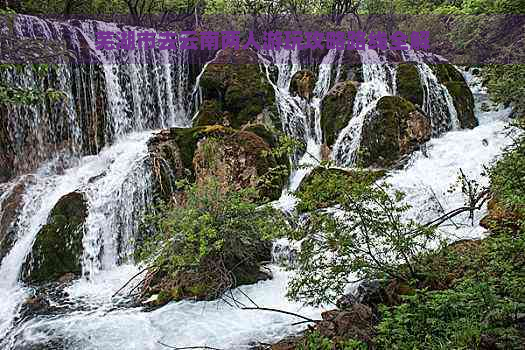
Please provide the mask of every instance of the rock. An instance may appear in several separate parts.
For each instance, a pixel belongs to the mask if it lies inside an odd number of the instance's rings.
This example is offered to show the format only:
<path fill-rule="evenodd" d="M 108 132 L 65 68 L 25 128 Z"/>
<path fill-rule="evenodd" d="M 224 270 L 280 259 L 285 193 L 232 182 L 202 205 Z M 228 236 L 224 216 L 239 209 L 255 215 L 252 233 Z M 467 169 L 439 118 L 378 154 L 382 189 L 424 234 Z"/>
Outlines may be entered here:
<path fill-rule="evenodd" d="M 323 133 L 325 143 L 329 146 L 334 144 L 340 131 L 348 125 L 348 123 L 352 117 L 354 101 L 359 83 L 351 81 L 347 81 L 337 84 L 331 89 L 322 101 L 321 110 L 321 126 Z"/>
<path fill-rule="evenodd" d="M 364 304 L 373 308 L 376 309 L 378 305 L 383 304 L 389 306 L 398 305 L 401 301 L 400 295 L 409 295 L 413 294 L 415 290 L 407 285 L 408 284 L 394 280 L 386 281 L 378 280 L 366 280 L 361 282 L 351 297 L 345 296 L 343 297 L 349 299 L 341 299 L 341 304 L 346 300 L 354 298 L 355 302 L 352 306 L 358 304 Z"/>
<path fill-rule="evenodd" d="M 334 339 L 357 339 L 366 342 L 371 342 L 373 334 L 373 314 L 372 310 L 369 306 L 362 304 L 355 304 L 346 310 L 333 310 L 325 312 L 322 315 L 323 321 L 318 323 L 315 328 L 322 336 Z"/>
<path fill-rule="evenodd" d="M 380 99 L 377 104 L 376 109 L 369 114 L 363 128 L 361 138 L 361 144 L 359 160 L 362 166 L 371 166 L 383 168 L 393 166 L 396 162 L 400 161 L 403 156 L 407 155 L 420 148 L 421 145 L 429 140 L 431 136 L 431 124 L 428 118 L 412 103 L 400 97 L 394 96 L 387 96 Z"/>
<path fill-rule="evenodd" d="M 172 130 L 163 130 L 150 139 L 148 143 L 148 148 L 154 176 L 155 180 L 154 185 L 154 192 L 160 200 L 169 201 L 175 193 L 175 180 L 191 176 L 192 172 L 191 165 L 184 164 L 179 143 L 178 134 Z M 193 158 L 193 150 L 191 150 L 188 158 Z M 184 167 L 189 165 L 190 169 Z M 193 135 L 187 135 L 189 138 Z M 188 159 L 187 162 L 191 163 Z"/>
<path fill-rule="evenodd" d="M 23 198 L 25 187 L 25 182 L 20 181 L 12 187 L 7 188 L 8 193 L 4 194 L 4 199 L 0 203 L 0 262 L 10 250 L 16 239 L 16 227 L 17 223 L 16 220 L 23 204 Z"/>
<path fill-rule="evenodd" d="M 23 268 L 23 280 L 33 283 L 38 283 L 51 282 L 68 273 L 77 274 L 81 274 L 81 259 L 83 250 L 82 241 L 84 233 L 84 223 L 87 216 L 87 204 L 83 194 L 75 191 L 64 196 L 60 199 L 52 210 L 46 224 L 42 227 L 38 233 L 31 252 L 26 261 Z"/>
<path fill-rule="evenodd" d="M 47 311 L 51 306 L 49 301 L 42 296 L 37 296 L 28 299 L 22 304 L 20 314 L 21 312 L 22 317 L 34 317 L 34 315 L 46 315 Z"/>
<path fill-rule="evenodd" d="M 471 91 L 463 76 L 453 65 L 447 64 L 436 64 L 430 66 L 436 75 L 438 81 L 446 87 L 452 97 L 455 108 L 457 112 L 461 128 L 474 128 L 479 124 L 474 114 L 474 99 Z"/>
<path fill-rule="evenodd" d="M 300 70 L 294 74 L 291 80 L 290 87 L 290 93 L 293 95 L 297 95 L 301 97 L 306 99 L 310 99 L 313 97 L 313 93 L 315 86 L 316 82 L 316 78 L 313 72 L 309 70 Z"/>
<path fill-rule="evenodd" d="M 421 106 L 423 105 L 424 91 L 421 83 L 420 76 L 415 64 L 407 63 L 397 64 L 396 83 L 396 91 L 399 96 L 411 102 L 416 105 Z"/>
<path fill-rule="evenodd" d="M 276 129 L 280 129 L 280 122 L 275 103 L 275 93 L 265 74 L 260 69 L 256 53 L 249 50 L 239 50 L 227 49 L 221 51 L 213 62 L 208 65 L 200 81 L 200 85 L 203 91 L 203 102 L 193 126 L 214 125 L 218 124 L 232 127 L 237 129 L 250 122 L 269 120 Z"/>
<path fill-rule="evenodd" d="M 486 229 L 494 233 L 497 233 L 502 231 L 509 230 L 516 233 L 521 229 L 520 224 L 523 218 L 519 213 L 514 211 L 507 208 L 500 202 L 496 196 L 492 196 L 492 198 L 488 201 L 487 206 L 488 213 L 480 221 L 480 225 Z"/>
<path fill-rule="evenodd" d="M 205 182 L 211 177 L 218 179 L 223 188 L 238 189 L 250 187 L 257 187 L 263 196 L 273 200 L 278 198 L 287 179 L 287 172 L 273 178 L 273 182 L 269 184 L 259 184 L 260 177 L 267 175 L 270 169 L 275 168 L 280 165 L 286 170 L 288 165 L 280 163 L 272 156 L 267 154 L 270 150 L 269 144 L 255 133 L 247 131 L 237 131 L 231 134 L 225 134 L 220 137 L 213 137 L 202 139 L 198 144 L 193 161 L 197 183 Z"/>

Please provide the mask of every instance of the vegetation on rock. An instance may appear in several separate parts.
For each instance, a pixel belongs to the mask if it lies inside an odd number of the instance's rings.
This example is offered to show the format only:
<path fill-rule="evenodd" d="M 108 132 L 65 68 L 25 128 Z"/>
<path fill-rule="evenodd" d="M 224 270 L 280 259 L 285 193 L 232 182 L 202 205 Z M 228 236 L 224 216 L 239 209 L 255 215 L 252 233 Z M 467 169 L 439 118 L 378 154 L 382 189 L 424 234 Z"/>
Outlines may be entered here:
<path fill-rule="evenodd" d="M 83 250 L 82 241 L 84 233 L 83 229 L 85 220 L 87 216 L 87 205 L 83 195 L 78 192 L 73 192 L 64 196 L 60 199 L 52 210 L 47 222 L 38 233 L 30 255 L 27 259 L 24 269 L 24 280 L 35 283 L 53 282 L 67 273 L 81 274 L 81 259 Z"/>
<path fill-rule="evenodd" d="M 423 105 L 424 91 L 421 82 L 419 73 L 415 64 L 408 63 L 397 65 L 396 80 L 396 94 L 401 97 L 411 102 L 415 105 L 422 107 Z"/>
<path fill-rule="evenodd" d="M 321 110 L 321 126 L 323 133 L 325 143 L 329 146 L 333 145 L 337 139 L 340 131 L 347 126 L 353 114 L 354 101 L 357 91 L 358 83 L 351 81 L 344 81 L 344 82 L 336 84 L 328 93 L 322 101 Z"/>
<path fill-rule="evenodd" d="M 261 274 L 261 263 L 270 261 L 271 239 L 279 235 L 287 226 L 281 214 L 269 206 L 259 207 L 254 203 L 258 196 L 256 189 L 248 188 L 236 190 L 224 187 L 215 178 L 208 178 L 207 182 L 191 185 L 185 185 L 185 197 L 183 202 L 173 203 L 163 207 L 147 220 L 154 233 L 145 244 L 141 253 L 141 259 L 151 266 L 152 276 L 144 289 L 144 294 L 160 294 L 160 303 L 190 297 L 201 299 L 214 299 L 230 288 L 247 283 L 253 283 L 262 278 L 267 278 L 266 274 Z"/>
<path fill-rule="evenodd" d="M 435 72 L 439 82 L 445 86 L 451 95 L 457 114 L 461 128 L 473 128 L 477 126 L 478 122 L 474 114 L 474 100 L 471 91 L 461 73 L 454 68 L 454 66 L 447 64 L 439 64 L 431 66 L 431 67 Z"/>
<path fill-rule="evenodd" d="M 397 162 L 405 155 L 409 154 L 420 147 L 423 144 L 431 138 L 431 127 L 429 119 L 415 106 L 410 102 L 400 97 L 394 96 L 387 96 L 380 99 L 377 103 L 375 111 L 372 111 L 368 121 L 363 128 L 361 145 L 359 159 L 361 165 L 365 166 L 388 167 L 393 165 Z"/>

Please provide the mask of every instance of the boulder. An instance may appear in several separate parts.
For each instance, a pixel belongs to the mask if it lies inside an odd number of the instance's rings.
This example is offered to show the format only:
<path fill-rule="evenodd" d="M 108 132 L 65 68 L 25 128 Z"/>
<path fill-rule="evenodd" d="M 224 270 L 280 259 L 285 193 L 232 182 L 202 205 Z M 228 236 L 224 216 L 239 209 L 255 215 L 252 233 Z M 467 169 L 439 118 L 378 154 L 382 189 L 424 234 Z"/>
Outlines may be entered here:
<path fill-rule="evenodd" d="M 353 114 L 354 101 L 359 83 L 351 81 L 345 81 L 335 85 L 328 93 L 322 101 L 321 110 L 321 126 L 323 133 L 325 143 L 329 146 L 333 145 L 337 139 L 340 131 L 347 126 Z"/>
<path fill-rule="evenodd" d="M 237 131 L 231 134 L 225 134 L 220 137 L 211 137 L 202 139 L 198 144 L 193 160 L 197 183 L 206 181 L 211 177 L 216 178 L 224 187 L 240 189 L 250 187 L 257 187 L 263 196 L 273 200 L 279 197 L 288 176 L 288 165 L 279 161 L 269 154 L 271 149 L 269 144 L 261 137 L 250 131 Z M 260 183 L 261 177 L 270 175 L 269 171 L 278 167 L 283 171 L 279 174 L 272 176 L 272 181 Z"/>
<path fill-rule="evenodd" d="M 429 140 L 431 136 L 431 124 L 429 119 L 413 103 L 397 96 L 385 96 L 378 101 L 376 109 L 370 112 L 366 119 L 362 130 L 359 160 L 362 166 L 371 166 L 385 168 L 395 165 L 402 157 L 411 153 L 419 148 L 423 144 Z"/>
<path fill-rule="evenodd" d="M 421 106 L 423 105 L 424 92 L 423 87 L 421 84 L 420 76 L 415 64 L 406 63 L 401 64 L 397 65 L 396 82 L 396 87 L 397 95 L 411 102 L 416 105 Z"/>
<path fill-rule="evenodd" d="M 461 128 L 474 128 L 479 124 L 474 114 L 474 99 L 471 91 L 462 74 L 451 64 L 436 64 L 430 66 L 437 78 L 439 82 L 445 86 L 449 92 L 453 100 L 454 105 L 457 112 Z"/>
<path fill-rule="evenodd" d="M 294 74 L 291 80 L 290 87 L 290 92 L 292 95 L 296 95 L 306 99 L 310 99 L 313 97 L 313 93 L 315 86 L 316 82 L 316 78 L 313 72 L 309 70 L 300 70 Z"/>
<path fill-rule="evenodd" d="M 203 92 L 203 103 L 194 122 L 194 126 L 212 125 L 216 124 L 238 128 L 250 122 L 265 120 L 271 122 L 276 128 L 280 128 L 280 123 L 275 104 L 275 94 L 272 86 L 258 64 L 258 59 L 255 52 L 248 50 L 239 50 L 227 49 L 221 51 L 212 63 L 208 65 L 199 82 Z"/>
<path fill-rule="evenodd" d="M 492 196 L 492 198 L 488 201 L 487 206 L 488 213 L 480 221 L 480 225 L 491 232 L 496 233 L 507 230 L 515 233 L 520 231 L 522 228 L 519 224 L 524 220 L 523 215 L 506 207 L 496 196 Z"/>
<path fill-rule="evenodd" d="M 62 197 L 53 208 L 47 220 L 47 224 L 42 227 L 38 233 L 31 252 L 26 261 L 23 268 L 23 280 L 33 283 L 37 283 L 54 282 L 62 276 L 68 273 L 81 274 L 81 259 L 83 251 L 82 241 L 84 233 L 84 225 L 87 214 L 87 204 L 83 194 L 76 192 L 72 192 Z"/>

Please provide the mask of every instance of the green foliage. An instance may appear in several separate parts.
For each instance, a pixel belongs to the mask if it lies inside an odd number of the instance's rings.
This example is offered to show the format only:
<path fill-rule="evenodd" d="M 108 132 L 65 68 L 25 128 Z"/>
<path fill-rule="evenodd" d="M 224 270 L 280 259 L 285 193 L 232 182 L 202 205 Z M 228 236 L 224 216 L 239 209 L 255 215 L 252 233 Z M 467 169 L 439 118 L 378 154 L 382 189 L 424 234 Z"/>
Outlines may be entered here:
<path fill-rule="evenodd" d="M 515 320 L 516 315 L 525 311 L 525 254 L 525 234 L 521 233 L 520 237 L 514 237 L 508 234 L 500 234 L 481 241 L 479 249 L 470 249 L 461 253 L 450 251 L 446 253 L 444 270 L 457 275 L 452 288 L 441 291 L 420 290 L 413 296 L 406 297 L 406 303 L 392 308 L 383 308 L 381 314 L 382 320 L 378 327 L 379 334 L 377 339 L 381 349 L 411 349 L 416 348 L 447 349 L 452 348 L 456 349 L 479 348 L 481 336 L 489 336 L 494 338 L 507 349 L 521 349 L 520 344 L 523 344 L 523 335 L 519 334 Z M 461 267 L 461 274 L 456 270 Z"/>
<path fill-rule="evenodd" d="M 338 204 L 344 200 L 345 191 L 351 191 L 353 187 L 365 185 L 370 185 L 379 178 L 384 175 L 384 171 L 354 170 L 350 171 L 334 168 L 330 168 L 318 167 L 306 178 L 300 186 L 296 196 L 300 201 L 297 206 L 298 212 L 307 212 L 322 208 L 326 208 Z"/>
<path fill-rule="evenodd" d="M 258 267 L 261 256 L 265 254 L 259 242 L 270 240 L 277 235 L 282 235 L 287 226 L 281 214 L 269 206 L 259 207 L 254 203 L 258 196 L 258 192 L 251 188 L 234 191 L 220 187 L 216 180 L 211 179 L 207 182 L 198 185 L 179 184 L 184 191 L 185 198 L 180 205 L 164 205 L 154 214 L 147 217 L 146 224 L 155 232 L 145 241 L 138 258 L 149 265 L 156 266 L 175 279 L 183 273 L 200 273 L 203 278 L 214 273 L 214 269 L 225 269 L 221 273 L 228 275 L 236 268 L 242 265 Z M 213 292 L 220 294 L 225 290 L 221 288 Z M 226 284 L 224 288 L 233 286 Z"/>
<path fill-rule="evenodd" d="M 515 112 L 519 115 L 525 115 L 525 64 L 499 64 L 495 65 L 483 66 L 482 74 L 492 99 L 497 102 L 507 105 L 513 105 Z"/>
<path fill-rule="evenodd" d="M 328 183 L 327 189 L 337 190 L 338 211 L 321 211 L 310 215 L 306 224 L 294 232 L 293 239 L 301 240 L 301 251 L 294 267 L 297 273 L 290 283 L 289 294 L 292 298 L 302 300 L 309 304 L 333 303 L 336 297 L 343 294 L 346 286 L 354 279 L 373 278 L 388 276 L 404 280 L 409 280 L 417 275 L 415 267 L 419 257 L 418 253 L 426 250 L 429 242 L 438 239 L 435 230 L 412 220 L 404 220 L 403 215 L 410 207 L 403 202 L 403 193 L 391 190 L 388 185 L 372 184 L 366 181 L 340 185 L 341 178 L 337 174 L 330 176 L 324 175 L 323 180 Z M 400 269 L 401 264 L 407 268 Z M 320 179 L 312 182 L 320 183 Z"/>
<path fill-rule="evenodd" d="M 28 68 L 34 74 L 36 79 L 43 79 L 57 68 L 56 65 L 40 64 L 25 65 L 21 64 L 0 64 L 0 104 L 32 105 L 44 101 L 42 100 L 48 99 L 52 102 L 58 101 L 67 97 L 64 93 L 58 90 L 50 88 L 43 90 L 35 88 L 21 88 L 7 82 L 3 76 L 9 72 L 14 72 L 14 74 L 20 74 Z"/>
<path fill-rule="evenodd" d="M 521 129 L 521 133 L 507 149 L 502 157 L 490 171 L 491 184 L 493 193 L 497 196 L 498 201 L 510 210 L 517 212 L 521 217 L 525 217 L 525 136 L 522 134 L 525 129 L 525 118 L 523 117 L 515 121 L 514 125 Z"/>
<path fill-rule="evenodd" d="M 332 350 L 336 349 L 343 350 L 364 350 L 369 349 L 367 345 L 361 341 L 352 339 L 343 341 L 335 341 L 323 336 L 317 331 L 313 331 L 308 333 L 305 338 L 303 342 L 298 345 L 297 350 Z"/>
<path fill-rule="evenodd" d="M 418 348 L 431 349 L 466 349 L 479 348 L 482 335 L 494 336 L 506 343 L 507 349 L 520 349 L 521 340 L 517 329 L 511 327 L 513 319 L 512 315 L 518 312 L 523 312 L 525 306 L 507 298 L 499 296 L 493 286 L 487 283 L 473 280 L 466 280 L 454 288 L 449 290 L 428 292 L 420 291 L 412 296 L 406 296 L 405 303 L 390 310 L 385 307 L 382 311 L 383 318 L 378 327 L 379 334 L 376 339 L 380 349 L 414 349 Z"/>

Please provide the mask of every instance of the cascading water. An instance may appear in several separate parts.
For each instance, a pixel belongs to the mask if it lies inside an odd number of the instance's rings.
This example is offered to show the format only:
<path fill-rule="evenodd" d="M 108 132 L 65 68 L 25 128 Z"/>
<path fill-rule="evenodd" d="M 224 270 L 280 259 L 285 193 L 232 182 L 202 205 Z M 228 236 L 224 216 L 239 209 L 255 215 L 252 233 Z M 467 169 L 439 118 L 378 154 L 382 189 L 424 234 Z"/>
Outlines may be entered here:
<path fill-rule="evenodd" d="M 49 159 L 66 139 L 72 154 L 99 153 L 93 156 L 71 157 L 65 162 L 59 158 L 44 163 L 35 174 L 21 177 L 0 186 L 0 210 L 3 215 L 4 202 L 22 180 L 26 186 L 17 219 L 17 238 L 0 265 L 0 347 L 8 349 L 29 348 L 43 344 L 57 344 L 68 349 L 163 349 L 159 342 L 179 347 L 205 345 L 226 349 L 250 349 L 255 342 L 272 342 L 298 330 L 302 326 L 290 326 L 296 319 L 280 314 L 241 310 L 216 301 L 171 303 L 153 312 L 145 312 L 140 308 L 120 308 L 127 299 L 121 296 L 111 297 L 138 269 L 130 259 L 139 217 L 150 199 L 151 179 L 147 163 L 149 131 L 129 132 L 173 125 L 187 125 L 193 112 L 187 97 L 198 95 L 198 90 L 190 87 L 184 55 L 162 55 L 147 58 L 138 52 L 128 59 L 135 64 L 111 66 L 111 56 L 100 56 L 100 60 L 109 64 L 81 67 L 65 66 L 56 74 L 68 96 L 65 119 L 53 120 L 56 114 L 46 112 L 42 106 L 9 110 L 8 119 L 14 130 L 12 136 L 18 155 L 32 154 L 25 140 L 33 142 L 40 161 Z M 83 278 L 75 281 L 63 291 L 67 296 L 57 302 L 58 308 L 70 311 L 19 319 L 21 305 L 31 292 L 19 279 L 21 268 L 36 236 L 58 199 L 74 190 L 85 194 L 89 206 L 84 239 Z M 466 173 L 480 180 L 483 163 L 491 161 L 508 141 L 503 132 L 507 110 L 483 112 L 478 108 L 476 113 L 481 125 L 473 130 L 457 130 L 431 141 L 426 154 L 415 153 L 406 169 L 391 172 L 389 180 L 395 187 L 408 193 L 407 200 L 416 209 L 410 214 L 417 215 L 421 208 L 432 208 L 432 192 L 447 209 L 458 205 L 459 197 L 446 191 L 459 167 Z M 289 95 L 291 77 L 301 69 L 297 50 L 270 53 L 271 60 L 265 62 L 268 79 L 273 83 L 284 132 L 306 142 L 308 152 L 296 161 L 300 164 L 315 164 L 322 138 L 319 122 L 321 101 L 337 79 L 341 61 L 338 52 L 328 51 L 320 65 L 313 97 L 309 100 Z M 376 51 L 362 52 L 365 83 L 360 85 L 350 125 L 340 133 L 333 155 L 340 165 L 352 165 L 358 148 L 361 129 L 378 99 L 395 93 L 395 73 L 391 65 L 377 64 L 381 57 Z M 275 279 L 240 288 L 259 305 L 296 312 L 312 318 L 319 318 L 321 309 L 304 307 L 285 298 L 289 274 L 272 265 Z M 29 37 L 43 35 L 55 37 L 66 31 L 71 38 L 71 45 L 79 50 L 93 45 L 93 32 L 99 29 L 111 30 L 116 25 L 90 21 L 73 24 L 58 24 L 26 16 L 18 27 Z M 26 87 L 36 86 L 34 72 L 10 76 L 12 81 Z M 462 226 L 453 233 L 463 236 L 479 236 L 479 226 L 469 230 Z M 306 171 L 293 174 L 291 189 L 297 188 Z M 290 201 L 280 204 L 284 210 L 291 210 L 294 197 L 285 197 Z M 279 75 L 274 83 L 271 79 L 271 65 L 276 65 Z M 436 86 L 427 88 L 427 101 L 432 100 Z M 104 116 L 94 122 L 91 118 L 102 109 Z M 242 302 L 249 303 L 238 289 L 235 294 Z M 428 176 L 429 170 L 439 175 L 435 179 Z M 103 96 L 105 101 L 96 100 L 96 96 Z"/>
<path fill-rule="evenodd" d="M 288 135 L 305 143 L 306 147 L 305 151 L 301 158 L 293 161 L 301 167 L 291 174 L 289 190 L 293 192 L 297 189 L 302 180 L 311 170 L 311 166 L 318 164 L 321 157 L 322 131 L 320 123 L 321 113 L 321 103 L 332 85 L 338 80 L 341 64 L 342 52 L 335 50 L 329 50 L 319 66 L 316 83 L 313 91 L 313 95 L 309 100 L 298 96 L 291 96 L 290 87 L 293 75 L 302 69 L 300 62 L 298 50 L 281 50 L 264 53 L 272 59 L 264 59 L 264 55 L 261 56 L 265 65 L 267 76 L 275 91 L 278 110 L 283 128 Z M 271 66 L 277 67 L 278 73 L 277 83 L 271 80 Z M 335 81 L 331 78 L 335 69 Z"/>
<path fill-rule="evenodd" d="M 363 51 L 359 51 L 363 65 L 363 77 L 364 81 L 360 86 L 354 101 L 353 115 L 348 125 L 341 131 L 333 148 L 332 157 L 339 166 L 352 166 L 355 162 L 361 139 L 361 133 L 364 123 L 370 118 L 374 117 L 374 110 L 378 100 L 382 97 L 387 96 L 394 95 L 396 90 L 395 85 L 395 69 L 390 64 L 386 63 L 386 58 L 380 56 L 375 50 L 367 50 Z"/>
<path fill-rule="evenodd" d="M 432 126 L 433 136 L 438 136 L 443 133 L 450 130 L 457 130 L 460 126 L 457 114 L 452 97 L 446 87 L 440 83 L 432 70 L 427 64 L 423 62 L 423 57 L 414 51 L 409 50 L 402 53 L 406 61 L 410 61 L 414 63 L 418 71 L 424 92 L 422 109 L 430 117 Z"/>
<path fill-rule="evenodd" d="M 79 57 L 88 56 L 99 64 L 69 64 L 67 58 L 40 78 L 31 66 L 26 66 L 23 71 L 11 70 L 0 76 L 15 87 L 44 89 L 51 88 L 64 92 L 66 98 L 56 102 L 47 102 L 28 107 L 9 106 L 5 112 L 7 116 L 7 134 L 12 154 L 25 154 L 24 162 L 13 156 L 13 172 L 12 176 L 34 170 L 42 161 L 49 160 L 49 155 L 61 152 L 74 155 L 95 154 L 105 145 L 112 143 L 116 138 L 129 132 L 173 126 L 188 126 L 191 122 L 191 84 L 187 50 L 147 50 L 139 49 L 128 51 L 119 50 L 105 51 L 95 49 L 95 31 L 106 31 L 145 30 L 97 21 L 85 21 L 55 22 L 31 16 L 17 15 L 14 20 L 13 35 L 24 38 L 65 41 L 69 49 Z"/>

